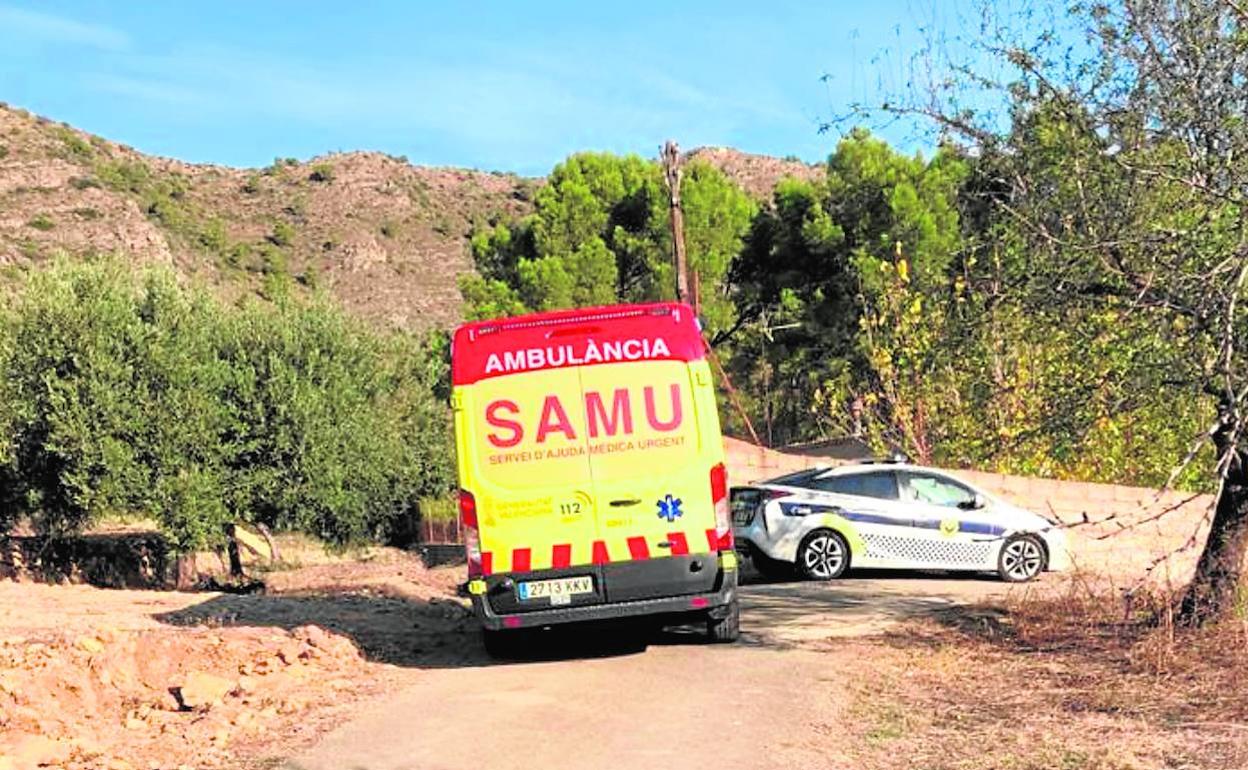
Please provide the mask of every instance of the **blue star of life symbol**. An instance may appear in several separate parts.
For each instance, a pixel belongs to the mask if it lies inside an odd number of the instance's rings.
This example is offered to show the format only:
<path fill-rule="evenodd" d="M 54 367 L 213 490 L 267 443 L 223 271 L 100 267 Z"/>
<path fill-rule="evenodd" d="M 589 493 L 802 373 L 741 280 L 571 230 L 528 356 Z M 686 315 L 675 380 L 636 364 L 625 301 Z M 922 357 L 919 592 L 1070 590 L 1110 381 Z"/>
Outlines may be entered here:
<path fill-rule="evenodd" d="M 681 508 L 682 500 L 678 498 L 674 498 L 672 494 L 667 494 L 664 498 L 657 501 L 657 506 L 659 510 L 658 517 L 671 523 L 684 514 Z"/>

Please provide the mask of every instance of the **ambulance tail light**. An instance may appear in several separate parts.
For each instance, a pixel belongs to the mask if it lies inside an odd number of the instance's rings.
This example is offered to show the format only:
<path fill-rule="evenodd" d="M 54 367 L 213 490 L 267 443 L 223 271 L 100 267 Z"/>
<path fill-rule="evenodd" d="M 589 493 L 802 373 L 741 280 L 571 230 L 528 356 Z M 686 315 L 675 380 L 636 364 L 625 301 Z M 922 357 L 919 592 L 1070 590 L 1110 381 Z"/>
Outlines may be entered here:
<path fill-rule="evenodd" d="M 726 469 L 723 463 L 714 465 L 710 472 L 710 484 L 715 516 L 717 541 L 719 550 L 732 550 L 734 546 Z"/>
<path fill-rule="evenodd" d="M 470 492 L 460 489 L 459 497 L 460 521 L 467 559 L 469 578 L 481 577 L 483 573 L 479 532 L 475 498 Z"/>

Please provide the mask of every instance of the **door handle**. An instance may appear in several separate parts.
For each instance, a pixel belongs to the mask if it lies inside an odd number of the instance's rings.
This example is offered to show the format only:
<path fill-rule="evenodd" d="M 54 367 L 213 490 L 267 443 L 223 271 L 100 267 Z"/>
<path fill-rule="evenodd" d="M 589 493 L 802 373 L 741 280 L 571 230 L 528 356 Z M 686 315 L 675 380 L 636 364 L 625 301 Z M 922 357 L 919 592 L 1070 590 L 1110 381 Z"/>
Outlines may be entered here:
<path fill-rule="evenodd" d="M 662 548 L 666 548 L 670 549 L 673 544 L 669 541 L 664 541 L 657 543 L 657 547 Z"/>
<path fill-rule="evenodd" d="M 619 499 L 610 501 L 609 505 L 612 507 L 624 507 L 638 505 L 642 500 L 635 498 L 631 498 L 629 499 Z"/>

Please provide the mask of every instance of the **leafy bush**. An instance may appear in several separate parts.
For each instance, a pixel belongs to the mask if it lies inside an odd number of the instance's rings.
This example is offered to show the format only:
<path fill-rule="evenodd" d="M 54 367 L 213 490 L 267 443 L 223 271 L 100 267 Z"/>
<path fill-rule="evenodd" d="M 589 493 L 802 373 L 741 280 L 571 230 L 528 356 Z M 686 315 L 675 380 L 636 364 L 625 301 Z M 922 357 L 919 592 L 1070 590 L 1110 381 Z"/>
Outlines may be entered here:
<path fill-rule="evenodd" d="M 9 148 L 5 145 L 0 145 L 0 159 L 3 159 L 7 157 L 9 153 Z"/>
<path fill-rule="evenodd" d="M 48 231 L 54 229 L 56 223 L 47 215 L 42 213 L 33 217 L 27 222 L 27 226 L 40 231 Z"/>
<path fill-rule="evenodd" d="M 374 334 L 326 304 L 222 305 L 200 291 L 181 288 L 170 272 L 136 275 L 122 262 L 57 263 L 28 277 L 13 308 L 0 317 L 0 485 L 0 526 L 11 525 L 18 514 L 28 516 L 41 532 L 60 533 L 77 530 L 112 512 L 139 512 L 153 516 L 181 550 L 219 544 L 225 522 L 240 520 L 311 533 L 337 543 L 383 538 L 426 497 L 444 496 L 451 487 L 448 414 L 437 385 L 445 373 L 440 340 L 431 344 L 407 336 Z"/>
<path fill-rule="evenodd" d="M 89 161 L 94 154 L 91 144 L 71 129 L 60 125 L 52 132 L 62 142 L 71 157 Z"/>
<path fill-rule="evenodd" d="M 150 169 L 140 161 L 121 160 L 98 163 L 95 167 L 95 175 L 104 185 L 118 191 L 138 194 L 144 192 L 151 183 L 152 177 Z"/>
<path fill-rule="evenodd" d="M 334 178 L 334 169 L 329 163 L 320 163 L 313 166 L 309 175 L 309 180 L 314 182 L 323 183 L 330 183 Z"/>
<path fill-rule="evenodd" d="M 293 225 L 284 221 L 278 221 L 275 224 L 272 232 L 268 239 L 273 245 L 280 246 L 288 246 L 293 242 L 296 232 Z"/>

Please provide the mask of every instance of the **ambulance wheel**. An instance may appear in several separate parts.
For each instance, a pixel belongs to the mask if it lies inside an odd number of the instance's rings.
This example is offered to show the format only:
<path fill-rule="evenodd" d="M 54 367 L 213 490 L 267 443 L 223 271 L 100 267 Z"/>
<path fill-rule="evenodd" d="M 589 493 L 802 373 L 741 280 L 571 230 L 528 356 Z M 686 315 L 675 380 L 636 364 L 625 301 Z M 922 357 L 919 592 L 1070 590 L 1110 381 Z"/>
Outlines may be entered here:
<path fill-rule="evenodd" d="M 728 606 L 728 613 L 723 618 L 707 617 L 706 626 L 708 636 L 713 643 L 731 643 L 738 640 L 740 633 L 740 612 L 738 599 L 734 596 Z"/>
<path fill-rule="evenodd" d="M 482 629 L 482 639 L 487 654 L 492 658 L 505 660 L 518 657 L 523 651 L 524 635 L 515 631 Z"/>
<path fill-rule="evenodd" d="M 797 567 L 804 577 L 813 580 L 825 581 L 839 578 L 847 571 L 850 561 L 850 552 L 848 544 L 840 534 L 828 529 L 818 529 L 807 535 L 797 549 Z"/>

